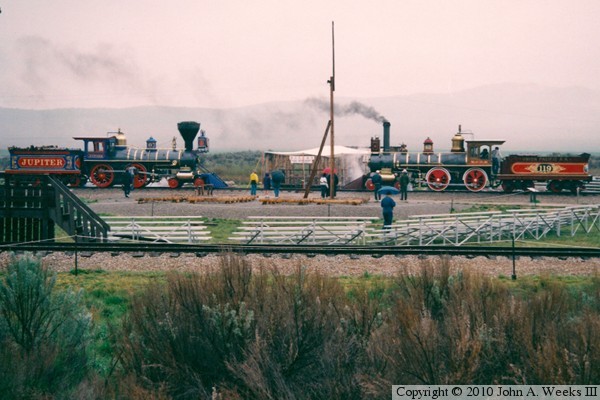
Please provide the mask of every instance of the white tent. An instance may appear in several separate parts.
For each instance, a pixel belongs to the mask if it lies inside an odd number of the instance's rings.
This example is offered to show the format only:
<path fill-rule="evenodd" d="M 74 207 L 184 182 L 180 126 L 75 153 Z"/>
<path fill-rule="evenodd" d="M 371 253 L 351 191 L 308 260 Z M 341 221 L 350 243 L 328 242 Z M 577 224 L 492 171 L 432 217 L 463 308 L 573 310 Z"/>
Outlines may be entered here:
<path fill-rule="evenodd" d="M 264 165 L 263 170 L 268 171 L 274 169 L 283 169 L 288 183 L 300 185 L 304 186 L 306 181 L 310 174 L 310 168 L 318 154 L 319 148 L 312 148 L 310 149 L 286 152 L 274 151 L 265 151 Z M 340 179 L 340 183 L 343 185 L 360 177 L 365 173 L 365 166 L 371 150 L 366 148 L 359 149 L 342 146 L 334 146 L 336 167 L 335 168 Z M 329 168 L 328 161 L 330 157 L 330 146 L 324 146 L 321 154 L 321 158 L 317 169 L 320 171 Z M 315 181 L 311 184 L 317 184 L 320 174 L 315 177 Z"/>
<path fill-rule="evenodd" d="M 370 150 L 366 148 L 359 149 L 336 145 L 334 148 L 334 152 L 335 156 L 342 155 L 357 155 L 370 154 Z M 283 155 L 312 156 L 317 156 L 319 149 L 317 146 L 317 148 L 295 151 L 288 152 L 272 151 L 265 151 L 265 154 Z M 323 157 L 330 157 L 330 146 L 324 146 L 321 155 Z"/>

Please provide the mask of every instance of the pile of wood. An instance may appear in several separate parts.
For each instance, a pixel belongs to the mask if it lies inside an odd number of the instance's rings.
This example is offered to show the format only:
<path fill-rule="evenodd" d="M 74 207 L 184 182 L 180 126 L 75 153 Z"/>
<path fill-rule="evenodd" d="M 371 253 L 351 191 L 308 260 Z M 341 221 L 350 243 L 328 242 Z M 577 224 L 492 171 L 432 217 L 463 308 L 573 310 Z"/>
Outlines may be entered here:
<path fill-rule="evenodd" d="M 196 196 L 193 195 L 189 196 L 169 196 L 149 198 L 139 198 L 138 201 L 139 204 L 155 202 L 166 202 L 181 203 L 185 202 L 190 203 L 202 203 L 206 202 L 215 203 L 227 203 L 225 204 L 233 203 L 250 202 L 255 200 L 257 196 L 252 196 L 248 195 L 244 196 L 212 196 L 208 197 Z"/>
<path fill-rule="evenodd" d="M 307 204 L 334 204 L 355 205 L 365 204 L 370 200 L 363 198 L 332 199 L 312 198 L 307 199 L 301 198 L 296 198 L 282 197 L 274 198 L 266 197 L 258 199 L 264 204 Z"/>

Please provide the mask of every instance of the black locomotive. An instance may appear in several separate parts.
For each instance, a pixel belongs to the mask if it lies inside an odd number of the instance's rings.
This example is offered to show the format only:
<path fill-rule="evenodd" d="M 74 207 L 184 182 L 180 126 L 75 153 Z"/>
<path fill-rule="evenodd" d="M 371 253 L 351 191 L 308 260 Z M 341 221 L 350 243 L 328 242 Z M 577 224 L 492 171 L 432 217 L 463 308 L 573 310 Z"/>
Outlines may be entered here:
<path fill-rule="evenodd" d="M 406 170 L 415 184 L 423 183 L 433 191 L 443 191 L 450 187 L 460 187 L 476 193 L 487 187 L 502 187 L 507 193 L 517 189 L 533 188 L 535 182 L 545 182 L 549 190 L 556 192 L 566 189 L 575 192 L 593 178 L 588 172 L 589 154 L 583 153 L 577 156 L 568 156 L 510 155 L 505 158 L 498 156 L 500 148 L 505 140 L 465 140 L 460 127 L 452 139 L 452 146 L 450 152 L 435 152 L 432 139 L 428 138 L 424 141 L 422 152 L 409 152 L 405 145 L 394 147 L 390 146 L 390 124 L 387 120 L 383 124 L 383 148 L 378 137 L 371 137 L 371 154 L 368 164 L 371 174 L 377 171 L 382 176 L 384 184 L 395 185 L 397 176 L 401 171 Z M 369 175 L 365 179 L 365 187 L 370 190 L 375 189 Z"/>

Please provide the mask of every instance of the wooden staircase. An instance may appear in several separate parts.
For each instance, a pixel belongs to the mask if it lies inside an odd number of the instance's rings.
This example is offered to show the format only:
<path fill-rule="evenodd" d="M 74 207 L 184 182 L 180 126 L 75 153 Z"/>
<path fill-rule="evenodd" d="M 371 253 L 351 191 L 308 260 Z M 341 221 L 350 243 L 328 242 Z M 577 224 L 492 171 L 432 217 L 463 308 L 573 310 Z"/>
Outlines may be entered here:
<path fill-rule="evenodd" d="M 109 225 L 105 222 L 63 184 L 59 179 L 48 175 L 36 176 L 34 180 L 29 175 L 25 181 L 19 176 L 4 175 L 4 183 L 0 188 L 0 243 L 14 243 L 38 241 L 53 241 L 55 224 L 60 227 L 69 235 L 82 242 L 89 242 L 106 241 L 110 229 Z"/>

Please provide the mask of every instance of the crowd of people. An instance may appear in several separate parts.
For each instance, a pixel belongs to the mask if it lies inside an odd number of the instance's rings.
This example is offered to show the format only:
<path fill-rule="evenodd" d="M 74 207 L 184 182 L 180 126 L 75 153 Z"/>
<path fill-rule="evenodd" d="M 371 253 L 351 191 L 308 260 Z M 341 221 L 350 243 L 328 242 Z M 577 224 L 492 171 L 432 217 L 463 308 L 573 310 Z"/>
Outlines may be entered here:
<path fill-rule="evenodd" d="M 398 189 L 382 187 L 383 180 L 379 170 L 374 173 L 371 177 L 374 187 L 374 199 L 381 204 L 385 230 L 391 228 L 393 220 L 393 210 L 396 204 L 390 194 L 400 193 L 400 201 L 407 201 L 410 182 L 410 178 L 405 168 L 396 178 Z M 276 170 L 264 174 L 263 181 L 263 188 L 266 194 L 273 190 L 275 198 L 279 197 L 281 186 L 285 179 L 285 173 L 281 170 Z M 323 199 L 331 196 L 331 174 L 323 173 L 319 179 L 320 194 Z M 259 179 L 255 170 L 250 175 L 249 186 L 250 184 L 250 194 L 256 197 Z M 336 196 L 339 183 L 339 179 L 337 174 L 333 174 L 333 196 Z M 385 190 L 392 189 L 399 191 L 392 193 Z M 386 196 L 382 200 L 382 194 Z"/>
<path fill-rule="evenodd" d="M 282 183 L 285 181 L 285 176 L 284 171 L 280 170 L 275 170 L 270 173 L 268 172 L 264 174 L 263 181 L 263 189 L 266 193 L 273 189 L 274 197 L 279 197 L 280 192 Z M 259 183 L 259 179 L 256 171 L 252 171 L 249 182 L 250 186 L 250 193 L 253 197 L 257 195 L 257 188 Z"/>

